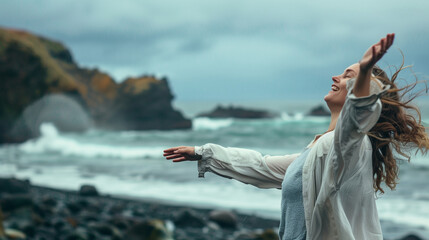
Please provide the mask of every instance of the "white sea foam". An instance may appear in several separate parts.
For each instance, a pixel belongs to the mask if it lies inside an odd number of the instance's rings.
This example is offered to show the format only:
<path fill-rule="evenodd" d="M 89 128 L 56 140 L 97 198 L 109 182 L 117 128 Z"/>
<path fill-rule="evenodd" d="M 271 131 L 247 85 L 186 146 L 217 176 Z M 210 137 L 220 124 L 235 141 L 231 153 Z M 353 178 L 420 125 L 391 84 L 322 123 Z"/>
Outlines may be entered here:
<path fill-rule="evenodd" d="M 241 125 L 245 124 L 246 125 L 253 126 L 263 124 L 271 124 L 274 126 L 279 124 L 300 123 L 307 123 L 324 124 L 329 123 L 329 118 L 324 117 L 320 117 L 306 116 L 302 113 L 297 113 L 293 115 L 290 115 L 286 113 L 282 113 L 279 118 L 269 119 L 240 119 L 228 118 L 216 119 L 205 117 L 199 117 L 193 119 L 193 130 L 217 130 L 223 128 L 232 126 L 235 123 Z"/>
<path fill-rule="evenodd" d="M 213 119 L 206 117 L 199 117 L 193 119 L 193 130 L 215 130 L 226 127 L 231 126 L 234 120 L 232 118 L 220 119 Z"/>
<path fill-rule="evenodd" d="M 60 134 L 53 124 L 47 123 L 41 124 L 41 136 L 37 139 L 30 140 L 20 145 L 19 150 L 25 153 L 35 154 L 50 153 L 56 153 L 65 156 L 77 156 L 94 158 L 95 157 L 122 158 L 148 158 L 146 157 L 158 158 L 162 155 L 163 147 L 131 147 L 113 146 L 98 144 L 81 142 L 75 139 L 69 138 Z"/>
<path fill-rule="evenodd" d="M 266 190 L 259 189 L 233 181 L 227 183 L 218 181 L 212 182 L 201 179 L 191 182 L 179 183 L 169 182 L 157 179 L 120 178 L 111 175 L 101 174 L 88 178 L 82 175 L 77 166 L 45 166 L 40 169 L 20 169 L 13 166 L 1 165 L 0 176 L 14 176 L 22 179 L 29 178 L 33 184 L 72 190 L 77 190 L 83 184 L 91 184 L 96 186 L 101 193 L 141 198 L 158 199 L 163 201 L 194 206 L 213 207 L 228 209 L 235 209 L 244 212 L 257 214 L 273 218 L 280 218 L 280 207 L 281 191 L 276 189 Z M 377 200 L 378 210 L 380 219 L 429 228 L 429 201 L 410 198 L 405 199 L 388 197 L 384 197 Z"/>
<path fill-rule="evenodd" d="M 36 168 L 19 168 L 11 164 L 1 164 L 0 169 L 0 176 L 14 176 L 22 179 L 29 178 L 33 184 L 72 190 L 76 190 L 83 184 L 94 184 L 101 193 L 141 198 L 158 199 L 163 201 L 194 206 L 234 209 L 244 212 L 257 214 L 277 219 L 280 215 L 280 207 L 281 191 L 275 189 L 263 190 L 231 180 L 221 179 L 214 181 L 208 181 L 201 179 L 189 182 L 181 182 L 167 181 L 162 179 L 122 177 L 106 174 L 97 174 L 88 179 L 80 170 L 78 166 L 40 166 Z M 424 197 L 409 196 L 405 199 L 389 195 L 378 199 L 377 203 L 380 219 L 411 225 L 429 228 L 429 201 Z"/>
<path fill-rule="evenodd" d="M 285 122 L 289 122 L 308 123 L 328 123 L 330 120 L 330 118 L 321 116 L 321 117 L 310 116 L 306 116 L 304 113 L 298 112 L 292 115 L 283 112 L 280 116 L 280 119 Z"/>
<path fill-rule="evenodd" d="M 303 119 L 304 118 L 304 114 L 302 113 L 296 113 L 292 115 L 284 112 L 282 112 L 280 116 L 280 119 L 287 122 L 292 121 L 298 121 Z"/>
<path fill-rule="evenodd" d="M 429 229 L 429 202 L 426 200 L 417 200 L 409 198 L 405 199 L 395 198 L 387 198 L 377 200 L 377 205 L 380 218 L 386 220 L 393 221 L 397 223 L 400 223 L 417 226 L 421 226 Z"/>
<path fill-rule="evenodd" d="M 242 210 L 242 211 L 256 213 L 269 217 L 278 218 L 280 215 L 280 207 L 281 191 L 275 189 L 267 190 L 263 190 L 230 180 L 226 183 L 205 181 L 204 179 L 195 179 L 195 181 L 178 183 L 165 181 L 157 179 L 119 178 L 115 176 L 103 174 L 99 174 L 89 178 L 82 175 L 77 166 L 41 166 L 37 172 L 34 168 L 20 169 L 10 166 L 6 168 L 0 168 L 0 176 L 13 176 L 22 179 L 30 179 L 32 184 L 71 190 L 77 190 L 83 184 L 93 184 L 102 194 L 109 194 L 122 195 L 131 197 L 157 199 L 167 202 L 178 203 L 192 206 L 211 207 Z"/>

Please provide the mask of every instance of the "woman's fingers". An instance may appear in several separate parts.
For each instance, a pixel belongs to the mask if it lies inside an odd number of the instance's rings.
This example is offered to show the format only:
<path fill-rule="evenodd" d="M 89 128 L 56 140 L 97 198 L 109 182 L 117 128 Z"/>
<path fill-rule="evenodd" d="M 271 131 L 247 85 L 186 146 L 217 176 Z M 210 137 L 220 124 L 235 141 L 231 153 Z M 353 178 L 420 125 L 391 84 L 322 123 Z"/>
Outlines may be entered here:
<path fill-rule="evenodd" d="M 177 146 L 179 147 L 174 147 L 164 150 L 164 152 L 172 152 L 179 149 L 185 147 L 183 146 Z"/>
<path fill-rule="evenodd" d="M 180 154 L 174 154 L 166 156 L 166 159 L 172 159 L 183 155 Z"/>
<path fill-rule="evenodd" d="M 184 157 L 180 157 L 180 158 L 173 159 L 173 162 L 178 162 L 184 161 L 188 160 Z"/>
<path fill-rule="evenodd" d="M 166 160 L 172 160 L 174 162 L 178 162 L 182 161 L 189 160 L 187 156 L 182 154 L 170 154 L 168 155 L 164 155 L 166 158 Z"/>
<path fill-rule="evenodd" d="M 393 43 L 395 34 L 393 33 L 391 34 L 387 34 L 385 38 L 382 38 L 380 42 L 381 44 L 381 53 L 383 53 L 384 54 L 390 47 Z"/>
<path fill-rule="evenodd" d="M 386 46 L 387 40 L 388 39 L 384 38 L 380 41 L 382 41 L 382 46 L 381 53 L 383 53 L 383 55 L 386 51 Z"/>
<path fill-rule="evenodd" d="M 386 48 L 390 48 L 390 47 L 393 43 L 395 35 L 393 32 L 392 34 L 388 34 L 387 38 L 388 40 L 388 47 Z"/>
<path fill-rule="evenodd" d="M 374 62 L 375 64 L 376 60 L 376 56 L 375 58 L 376 54 L 376 46 L 373 46 L 372 49 L 372 62 Z"/>
<path fill-rule="evenodd" d="M 164 150 L 163 156 L 168 160 L 173 160 L 173 162 L 189 161 L 202 159 L 201 158 L 201 156 L 199 156 L 195 155 L 195 149 L 194 147 L 186 146 L 181 146 L 177 147 L 174 147 Z"/>

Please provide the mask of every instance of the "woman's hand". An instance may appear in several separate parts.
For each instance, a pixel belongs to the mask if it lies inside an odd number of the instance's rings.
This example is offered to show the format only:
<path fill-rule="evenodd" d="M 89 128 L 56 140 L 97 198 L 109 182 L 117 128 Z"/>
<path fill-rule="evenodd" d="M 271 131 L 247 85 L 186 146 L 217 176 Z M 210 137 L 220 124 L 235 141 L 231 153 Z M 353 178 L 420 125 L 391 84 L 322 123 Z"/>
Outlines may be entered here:
<path fill-rule="evenodd" d="M 380 60 L 393 43 L 395 35 L 393 32 L 392 34 L 388 34 L 377 43 L 371 46 L 365 53 L 360 61 L 359 60 L 360 66 L 360 71 L 367 72 L 372 69 L 372 68 L 376 63 L 376 62 Z"/>
<path fill-rule="evenodd" d="M 168 160 L 172 159 L 174 161 L 172 162 L 191 161 L 200 160 L 201 156 L 195 154 L 195 149 L 194 147 L 186 146 L 177 146 L 179 147 L 175 147 L 164 150 L 164 152 L 163 156 Z"/>
<path fill-rule="evenodd" d="M 370 81 L 371 77 L 372 69 L 377 62 L 381 59 L 393 43 L 394 38 L 396 34 L 388 34 L 377 43 L 371 46 L 365 53 L 362 58 L 359 62 L 360 66 L 360 69 L 354 86 L 353 91 L 356 97 L 361 97 L 368 96 L 370 92 Z"/>

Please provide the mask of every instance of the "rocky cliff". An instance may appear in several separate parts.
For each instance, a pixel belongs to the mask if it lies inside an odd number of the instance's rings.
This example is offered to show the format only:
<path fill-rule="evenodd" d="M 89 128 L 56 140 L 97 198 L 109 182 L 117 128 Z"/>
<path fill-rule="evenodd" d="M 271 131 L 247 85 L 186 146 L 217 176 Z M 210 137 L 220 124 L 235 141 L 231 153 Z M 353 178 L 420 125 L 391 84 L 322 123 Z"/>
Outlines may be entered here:
<path fill-rule="evenodd" d="M 96 127 L 117 130 L 180 129 L 191 127 L 191 121 L 184 118 L 180 112 L 174 109 L 171 104 L 173 96 L 169 88 L 167 79 L 158 79 L 152 76 L 143 76 L 136 78 L 130 78 L 119 84 L 114 81 L 110 76 L 96 69 L 87 69 L 79 67 L 74 61 L 71 53 L 63 44 L 23 31 L 0 28 L 0 143 L 22 141 L 31 137 L 36 137 L 38 133 L 29 133 L 26 129 L 35 128 L 35 126 L 21 126 L 23 122 L 30 125 L 39 124 L 41 118 L 32 113 L 29 119 L 22 120 L 24 111 L 33 103 L 49 95 L 63 95 L 79 104 L 89 116 Z M 59 130 L 68 131 L 76 129 L 76 126 L 63 125 Z M 57 106 L 51 112 L 59 109 L 63 105 L 56 103 L 47 106 Z M 16 125 L 19 119 L 20 124 L 19 131 L 11 131 Z M 47 109 L 38 109 L 38 113 Z M 66 114 L 66 110 L 60 114 Z M 41 119 L 47 121 L 51 119 Z M 78 129 L 83 129 L 80 125 Z"/>

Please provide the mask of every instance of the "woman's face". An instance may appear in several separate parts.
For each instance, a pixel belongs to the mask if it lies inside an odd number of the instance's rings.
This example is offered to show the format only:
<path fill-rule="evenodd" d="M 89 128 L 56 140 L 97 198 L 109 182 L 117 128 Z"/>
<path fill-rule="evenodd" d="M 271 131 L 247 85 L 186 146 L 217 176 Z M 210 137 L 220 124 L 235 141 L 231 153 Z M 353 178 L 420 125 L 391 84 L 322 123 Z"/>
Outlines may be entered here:
<path fill-rule="evenodd" d="M 328 105 L 331 110 L 339 108 L 340 110 L 344 104 L 347 94 L 346 84 L 349 79 L 356 78 L 359 72 L 359 65 L 360 64 L 356 63 L 346 68 L 342 74 L 335 76 L 332 77 L 333 83 L 331 86 L 331 90 L 329 92 L 324 98 L 324 99 Z"/>

